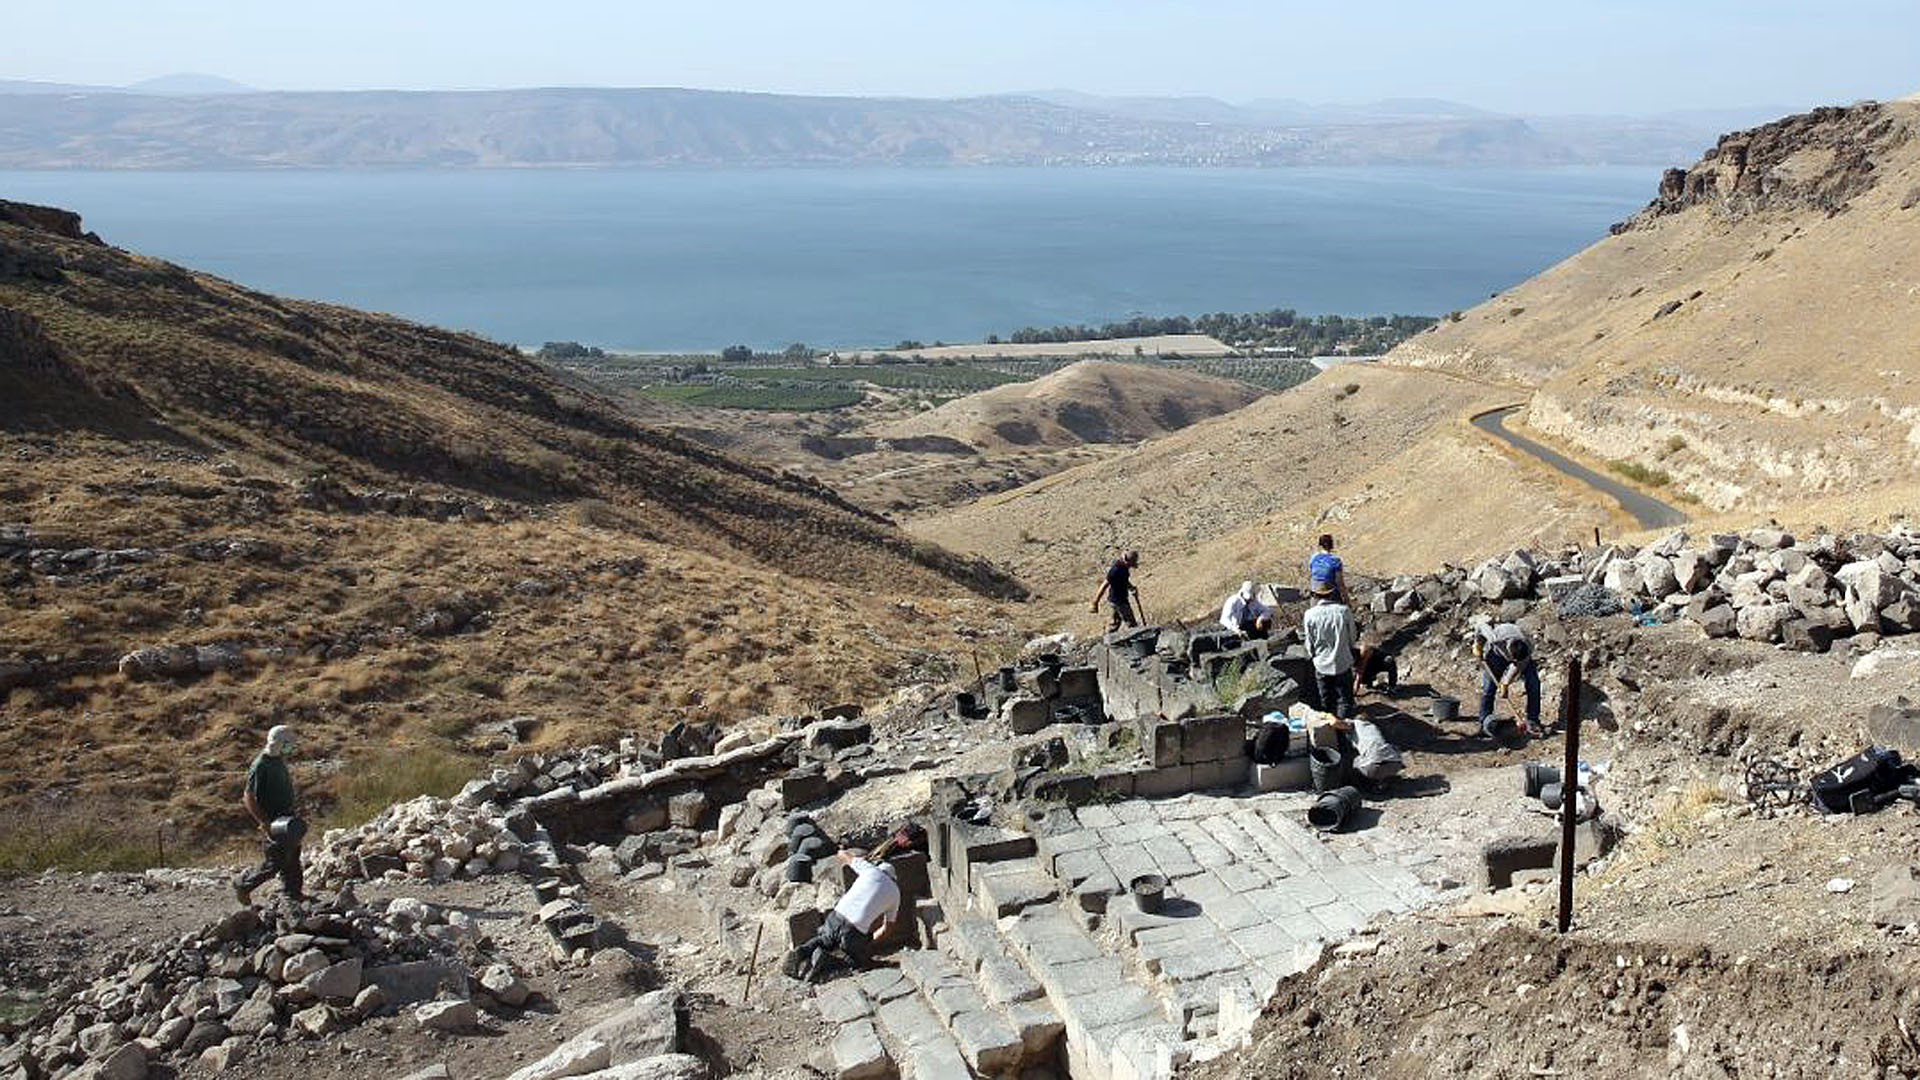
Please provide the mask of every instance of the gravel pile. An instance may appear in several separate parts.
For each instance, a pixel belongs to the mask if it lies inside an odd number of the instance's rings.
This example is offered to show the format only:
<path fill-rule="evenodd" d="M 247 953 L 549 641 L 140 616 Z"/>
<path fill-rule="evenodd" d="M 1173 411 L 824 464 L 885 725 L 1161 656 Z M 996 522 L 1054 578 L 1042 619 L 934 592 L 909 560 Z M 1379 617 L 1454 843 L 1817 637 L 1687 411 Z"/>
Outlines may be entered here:
<path fill-rule="evenodd" d="M 1604 617 L 1619 614 L 1625 609 L 1620 595 L 1601 585 L 1588 583 L 1573 589 L 1557 602 L 1556 609 L 1562 617 Z"/>

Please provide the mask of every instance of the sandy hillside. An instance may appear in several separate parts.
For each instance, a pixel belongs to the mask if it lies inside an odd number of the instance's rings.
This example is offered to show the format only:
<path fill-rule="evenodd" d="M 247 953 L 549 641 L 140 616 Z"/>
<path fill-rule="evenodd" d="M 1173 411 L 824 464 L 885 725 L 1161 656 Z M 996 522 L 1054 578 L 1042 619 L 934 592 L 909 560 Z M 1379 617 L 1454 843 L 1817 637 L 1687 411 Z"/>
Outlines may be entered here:
<path fill-rule="evenodd" d="M 1299 584 L 1309 543 L 1321 530 L 1336 533 L 1352 565 L 1377 573 L 1407 571 L 1528 541 L 1546 543 L 1621 528 L 1608 505 L 1536 465 L 1508 455 L 1464 423 L 1466 416 L 1513 400 L 1504 389 L 1442 374 L 1354 365 L 1117 455 L 913 524 L 916 534 L 1001 561 L 1045 597 L 1082 613 L 1114 548 L 1133 545 L 1144 552 L 1140 584 L 1151 617 L 1204 610 L 1244 577 Z M 1091 627 L 1094 615 L 1074 616 Z"/>
<path fill-rule="evenodd" d="M 1011 384 L 951 401 L 928 412 L 879 427 L 873 433 L 888 438 L 940 436 L 956 439 L 987 451 L 1033 448 L 1060 448 L 1089 443 L 1126 443 L 1151 438 L 1244 406 L 1262 396 L 1261 388 L 1233 380 L 1139 364 L 1084 360 L 1034 381 Z"/>
<path fill-rule="evenodd" d="M 1599 460 L 1629 460 L 1672 477 L 1666 489 L 1709 510 L 1778 513 L 1812 498 L 1911 505 L 1920 457 L 1920 207 L 1920 104 L 1903 102 L 1821 110 L 1728 136 L 1689 170 L 1669 170 L 1652 205 L 1593 247 L 1396 349 L 1392 361 L 1499 379 L 1536 392 L 1525 422 L 1537 432 Z"/>
<path fill-rule="evenodd" d="M 456 758 L 470 775 L 482 752 L 521 737 L 549 745 L 698 721 L 805 712 L 844 695 L 871 696 L 951 669 L 959 622 L 977 628 L 996 621 L 990 597 L 1018 592 L 1004 576 L 923 544 L 818 486 L 635 424 L 596 389 L 561 379 L 514 351 L 476 338 L 337 307 L 280 299 L 100 243 L 66 212 L 0 202 L 0 534 L 0 752 L 12 766 L 0 783 L 0 809 L 39 830 L 99 821 L 100 799 L 131 820 L 157 810 L 178 819 L 190 848 L 212 843 L 243 817 L 233 801 L 236 778 L 271 723 L 298 724 L 311 760 L 343 784 L 395 749 Z"/>

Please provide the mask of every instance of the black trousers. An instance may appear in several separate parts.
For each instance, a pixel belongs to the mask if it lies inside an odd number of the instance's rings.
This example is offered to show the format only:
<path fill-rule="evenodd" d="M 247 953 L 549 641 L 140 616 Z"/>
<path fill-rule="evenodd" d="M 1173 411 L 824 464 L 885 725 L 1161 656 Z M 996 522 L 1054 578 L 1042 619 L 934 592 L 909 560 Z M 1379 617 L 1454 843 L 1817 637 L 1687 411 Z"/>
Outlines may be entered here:
<path fill-rule="evenodd" d="M 300 843 L 296 841 L 285 841 L 269 838 L 265 843 L 262 864 L 241 876 L 238 883 L 245 889 L 252 890 L 276 875 L 280 877 L 284 893 L 289 897 L 298 898 L 302 896 L 302 869 L 300 857 Z"/>
<path fill-rule="evenodd" d="M 1352 670 L 1330 675 L 1316 673 L 1316 682 L 1322 711 L 1330 712 L 1340 719 L 1350 719 L 1355 709 Z"/>
<path fill-rule="evenodd" d="M 1117 630 L 1123 626 L 1130 627 L 1139 627 L 1139 622 L 1132 608 L 1129 598 L 1120 596 L 1112 596 L 1110 600 L 1111 610 L 1109 633 Z"/>
<path fill-rule="evenodd" d="M 830 912 L 815 935 L 796 948 L 799 964 L 799 976 L 807 981 L 818 982 L 831 972 L 836 963 L 843 958 L 855 970 L 865 968 L 870 961 L 872 943 L 869 935 L 856 928 L 836 912 Z"/>

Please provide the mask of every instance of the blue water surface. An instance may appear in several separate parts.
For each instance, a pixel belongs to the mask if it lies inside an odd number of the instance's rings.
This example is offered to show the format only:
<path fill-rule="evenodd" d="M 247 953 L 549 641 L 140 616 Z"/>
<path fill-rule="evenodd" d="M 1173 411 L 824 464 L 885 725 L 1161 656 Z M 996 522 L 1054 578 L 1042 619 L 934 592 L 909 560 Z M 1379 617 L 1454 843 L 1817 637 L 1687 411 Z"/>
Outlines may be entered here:
<path fill-rule="evenodd" d="M 1295 169 L 784 169 L 685 171 L 0 172 L 0 197 L 77 209 L 106 240 L 270 291 L 384 311 L 523 344 L 560 339 L 653 350 L 713 350 L 728 344 L 841 346 L 973 340 L 1027 326 L 1153 315 L 1294 308 L 1302 312 L 1438 314 L 1472 305 L 1592 243 L 1651 196 L 1658 178 L 1642 167 L 1535 170 Z"/>

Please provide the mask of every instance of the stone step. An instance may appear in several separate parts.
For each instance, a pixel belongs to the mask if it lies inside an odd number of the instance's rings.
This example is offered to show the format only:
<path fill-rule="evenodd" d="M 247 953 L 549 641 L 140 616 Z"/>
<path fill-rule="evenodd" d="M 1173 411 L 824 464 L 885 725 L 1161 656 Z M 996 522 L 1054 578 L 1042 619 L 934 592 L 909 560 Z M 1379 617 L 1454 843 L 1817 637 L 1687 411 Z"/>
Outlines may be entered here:
<path fill-rule="evenodd" d="M 964 1060 L 976 1072 L 987 1076 L 1018 1066 L 1023 1059 L 1027 1040 L 999 1011 L 992 1008 L 965 972 L 944 951 L 921 950 L 902 954 L 900 966 L 960 1048 Z"/>
<path fill-rule="evenodd" d="M 910 994 L 879 1004 L 877 1012 L 881 1025 L 901 1049 L 897 1059 L 903 1064 L 906 1080 L 974 1080 L 974 1075 L 957 1043 L 940 1020 L 918 994 Z"/>
<path fill-rule="evenodd" d="M 1076 1078 L 1150 1080 L 1167 1076 L 1190 1055 L 1182 1028 L 1171 1022 L 1158 994 L 1131 978 L 1119 957 L 1107 953 L 1063 906 L 1049 905 L 1030 908 L 999 923 L 1005 937 L 1044 991 L 1060 1018 L 1067 1041 L 1070 1071 Z"/>
<path fill-rule="evenodd" d="M 990 917 L 997 918 L 1015 914 L 1027 908 L 1053 901 L 1060 895 L 1060 882 L 1034 858 L 1020 858 L 974 866 L 971 892 L 974 905 Z"/>
<path fill-rule="evenodd" d="M 822 985 L 815 992 L 815 1005 L 824 1020 L 840 1025 L 829 1047 L 835 1080 L 886 1080 L 898 1075 L 891 1055 L 883 1044 L 876 1021 L 873 1003 L 855 979 L 842 979 Z"/>

